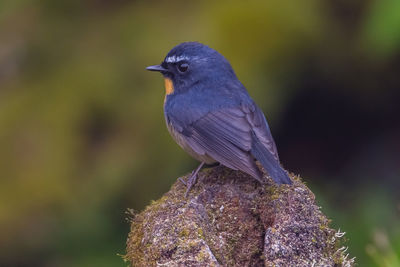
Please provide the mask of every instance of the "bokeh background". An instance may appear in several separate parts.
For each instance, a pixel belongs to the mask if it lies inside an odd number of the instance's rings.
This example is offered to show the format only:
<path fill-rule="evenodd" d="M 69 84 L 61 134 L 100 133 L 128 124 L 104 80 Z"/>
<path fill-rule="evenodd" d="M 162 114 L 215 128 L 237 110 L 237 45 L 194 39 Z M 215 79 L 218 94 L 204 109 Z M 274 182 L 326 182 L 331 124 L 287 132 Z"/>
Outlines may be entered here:
<path fill-rule="evenodd" d="M 130 208 L 140 211 L 153 199 L 158 199 L 178 177 L 192 170 L 197 164 L 174 143 L 166 130 L 162 109 L 164 90 L 162 76 L 143 70 L 146 66 L 159 63 L 172 46 L 184 41 L 200 41 L 222 52 L 231 62 L 238 76 L 267 116 L 280 153 L 281 161 L 288 170 L 301 175 L 315 193 L 324 213 L 332 219 L 332 225 L 347 233 L 349 252 L 361 266 L 400 266 L 400 0 L 206 1 L 2 0 L 0 8 L 0 266 L 127 266 L 117 254 L 124 254 L 125 242 L 129 229 L 125 211 Z"/>

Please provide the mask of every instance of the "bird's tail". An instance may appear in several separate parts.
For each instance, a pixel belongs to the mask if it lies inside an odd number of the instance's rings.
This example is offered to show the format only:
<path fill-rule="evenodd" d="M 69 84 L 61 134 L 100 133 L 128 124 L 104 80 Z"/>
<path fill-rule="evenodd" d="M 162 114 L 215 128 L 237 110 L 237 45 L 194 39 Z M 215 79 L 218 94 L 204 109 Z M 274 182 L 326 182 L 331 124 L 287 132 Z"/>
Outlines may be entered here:
<path fill-rule="evenodd" d="M 281 167 L 279 163 L 263 144 L 259 140 L 256 135 L 253 134 L 253 142 L 251 150 L 252 155 L 257 159 L 272 178 L 277 184 L 293 184 L 289 177 L 286 171 Z"/>

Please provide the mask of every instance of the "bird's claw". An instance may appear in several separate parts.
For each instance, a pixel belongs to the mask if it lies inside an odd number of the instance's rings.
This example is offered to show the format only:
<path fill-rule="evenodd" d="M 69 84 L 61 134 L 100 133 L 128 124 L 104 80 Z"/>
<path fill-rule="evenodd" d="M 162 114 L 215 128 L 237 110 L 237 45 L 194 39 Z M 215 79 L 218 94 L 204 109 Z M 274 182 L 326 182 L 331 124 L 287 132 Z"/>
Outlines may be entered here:
<path fill-rule="evenodd" d="M 184 178 L 180 177 L 177 179 L 183 183 L 181 184 L 183 184 L 187 186 L 187 182 L 186 184 L 185 180 L 182 179 Z"/>
<path fill-rule="evenodd" d="M 189 177 L 187 181 L 184 181 L 182 177 L 178 178 L 185 186 L 186 184 L 187 189 L 185 193 L 185 198 L 187 198 L 187 196 L 192 187 L 194 186 L 197 180 L 198 173 L 204 164 L 204 162 L 202 162 L 198 167 L 198 168 L 193 171 L 192 172 Z"/>

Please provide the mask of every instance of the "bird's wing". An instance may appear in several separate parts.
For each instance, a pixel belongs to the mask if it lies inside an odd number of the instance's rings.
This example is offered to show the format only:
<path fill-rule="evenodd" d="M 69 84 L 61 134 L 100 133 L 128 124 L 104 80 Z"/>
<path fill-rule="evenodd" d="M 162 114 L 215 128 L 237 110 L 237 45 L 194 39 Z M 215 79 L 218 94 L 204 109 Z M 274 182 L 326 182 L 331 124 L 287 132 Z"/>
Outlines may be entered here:
<path fill-rule="evenodd" d="M 241 109 L 235 108 L 230 108 L 221 110 L 209 112 L 204 116 L 185 128 L 183 132 L 186 143 L 197 153 L 202 155 L 206 154 L 222 164 L 232 169 L 241 170 L 248 173 L 257 179 L 261 179 L 262 175 L 256 166 L 253 158 L 250 153 L 252 142 L 251 125 L 247 122 L 246 114 Z"/>
<path fill-rule="evenodd" d="M 243 105 L 242 103 L 242 108 L 246 114 L 247 121 L 251 125 L 252 133 L 252 145 L 250 153 L 257 159 L 272 178 L 276 183 L 281 184 L 292 184 L 292 182 L 286 171 L 281 167 L 279 163 L 279 159 L 276 147 L 271 134 L 266 120 L 262 112 L 255 104 L 251 105 Z"/>
<path fill-rule="evenodd" d="M 268 124 L 263 113 L 255 104 L 251 103 L 245 103 L 247 104 L 241 103 L 241 110 L 246 114 L 246 118 L 252 129 L 255 135 L 265 148 L 272 154 L 275 159 L 279 162 L 279 158 L 276 146 L 274 141 Z"/>
<path fill-rule="evenodd" d="M 278 154 L 267 123 L 261 110 L 253 103 L 240 104 L 242 105 L 212 111 L 182 128 L 181 132 L 183 135 L 187 144 L 197 153 L 201 155 L 207 154 L 217 161 L 230 168 L 244 171 L 256 178 L 261 179 L 262 175 L 256 166 L 251 151 L 253 147 L 254 135 L 272 155 L 278 162 Z"/>

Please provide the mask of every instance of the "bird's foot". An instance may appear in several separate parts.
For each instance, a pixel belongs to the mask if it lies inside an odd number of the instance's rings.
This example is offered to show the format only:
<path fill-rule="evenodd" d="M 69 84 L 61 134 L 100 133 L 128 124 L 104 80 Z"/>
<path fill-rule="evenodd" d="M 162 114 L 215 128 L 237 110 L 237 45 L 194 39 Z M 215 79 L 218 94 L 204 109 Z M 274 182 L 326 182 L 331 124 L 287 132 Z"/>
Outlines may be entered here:
<path fill-rule="evenodd" d="M 196 183 L 198 175 L 198 173 L 204 164 L 204 162 L 202 162 L 198 167 L 197 169 L 193 171 L 186 182 L 181 178 L 178 179 L 181 181 L 185 186 L 186 184 L 187 189 L 185 193 L 185 198 L 187 198 L 187 196 L 191 189 Z"/>
<path fill-rule="evenodd" d="M 184 184 L 186 186 L 187 186 L 187 182 L 181 177 L 179 177 L 178 180 Z"/>

